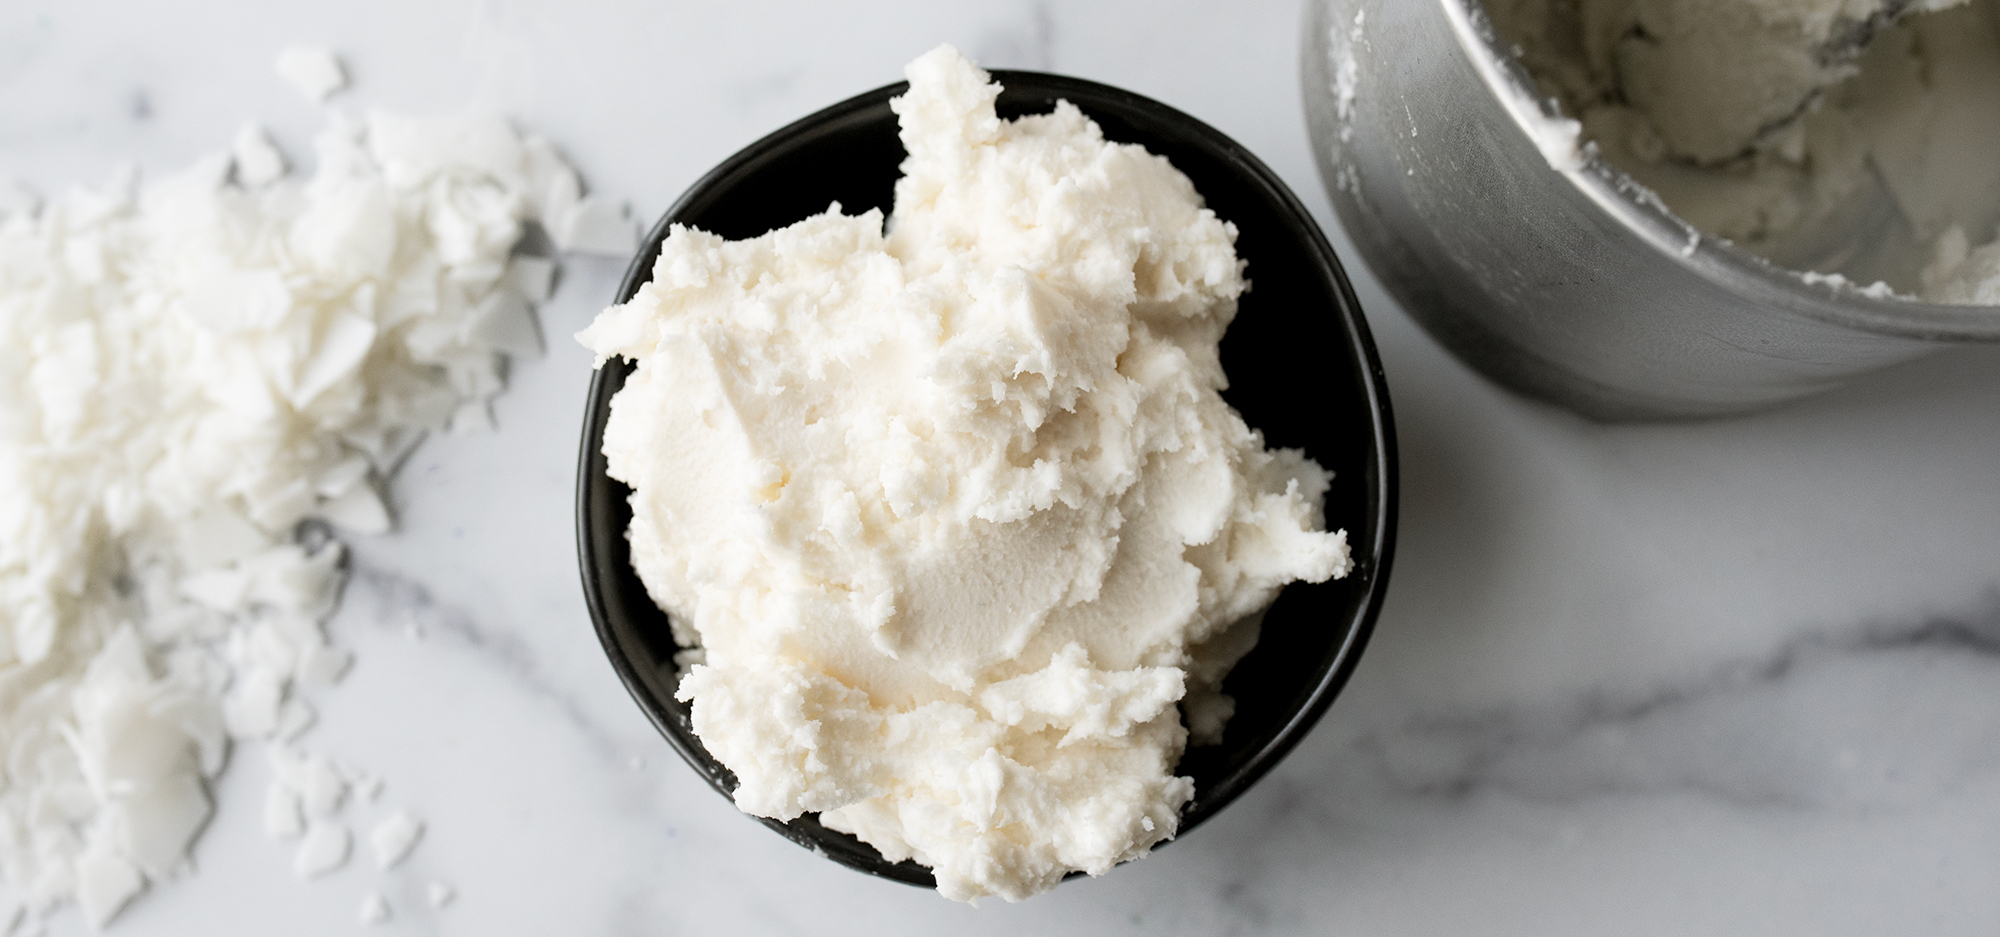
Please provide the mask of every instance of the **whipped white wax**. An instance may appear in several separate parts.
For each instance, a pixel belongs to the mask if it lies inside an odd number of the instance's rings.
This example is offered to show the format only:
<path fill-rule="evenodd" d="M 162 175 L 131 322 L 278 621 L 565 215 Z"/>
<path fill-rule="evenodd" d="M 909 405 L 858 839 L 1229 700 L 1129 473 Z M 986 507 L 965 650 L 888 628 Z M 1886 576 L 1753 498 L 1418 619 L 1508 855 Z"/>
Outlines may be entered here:
<path fill-rule="evenodd" d="M 1188 736 L 1176 704 L 1188 697 L 1197 731 L 1220 729 L 1215 686 L 1248 642 L 1214 640 L 1267 605 L 1286 582 L 1343 576 L 1351 566 L 1344 534 L 1321 530 L 1328 474 L 1297 451 L 1269 449 L 1224 401 L 1217 345 L 1246 286 L 1232 226 L 1209 212 L 1185 175 L 1139 146 L 1113 144 L 1073 105 L 1010 122 L 995 118 L 996 84 L 948 46 L 909 65 L 910 91 L 894 103 L 907 153 L 891 219 L 830 211 L 746 242 L 677 227 L 664 244 L 650 283 L 578 336 L 600 356 L 635 360 L 604 434 L 610 474 L 633 487 L 632 563 L 691 651 L 681 690 L 703 744 L 740 779 L 735 802 L 749 813 L 788 820 L 808 811 L 897 858 L 931 865 L 945 896 L 1020 899 L 1054 886 L 1071 869 L 1098 874 L 1173 835 L 1193 783 L 1173 772 Z"/>
<path fill-rule="evenodd" d="M 1978 0 L 1487 0 L 1494 22 L 1546 93 L 1555 96 L 1604 158 L 1658 195 L 1667 206 L 1694 226 L 1790 268 L 1823 273 L 1812 280 L 1954 304 L 2000 303 L 2000 31 L 2000 2 Z"/>

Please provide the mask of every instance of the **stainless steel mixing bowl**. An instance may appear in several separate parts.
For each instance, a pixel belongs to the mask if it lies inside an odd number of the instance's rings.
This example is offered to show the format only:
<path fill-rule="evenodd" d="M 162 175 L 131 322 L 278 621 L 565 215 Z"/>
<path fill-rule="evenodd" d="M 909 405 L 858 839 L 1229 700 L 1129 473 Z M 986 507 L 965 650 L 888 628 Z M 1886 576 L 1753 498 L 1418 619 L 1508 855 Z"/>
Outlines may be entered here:
<path fill-rule="evenodd" d="M 1496 36 L 1479 0 L 1307 0 L 1302 70 L 1304 100 L 1316 160 L 1337 211 L 1367 262 L 1409 312 L 1458 357 L 1505 386 L 1600 419 L 1621 420 L 1703 416 L 1748 411 L 1837 386 L 1857 375 L 1914 358 L 1953 343 L 2000 341 L 2000 308 L 1953 306 L 1867 297 L 1850 288 L 1816 285 L 1727 243 L 1700 236 L 1622 173 L 1588 152 L 1575 161 L 1551 160 L 1543 144 L 1559 115 Z"/>

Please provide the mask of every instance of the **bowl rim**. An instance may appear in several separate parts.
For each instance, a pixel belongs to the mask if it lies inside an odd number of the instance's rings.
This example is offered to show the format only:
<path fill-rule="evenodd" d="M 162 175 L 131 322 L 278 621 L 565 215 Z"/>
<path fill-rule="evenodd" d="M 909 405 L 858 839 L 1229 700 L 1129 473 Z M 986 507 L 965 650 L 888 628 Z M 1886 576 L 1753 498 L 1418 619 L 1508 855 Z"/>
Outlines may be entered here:
<path fill-rule="evenodd" d="M 1005 88 L 1028 89 L 1057 98 L 1109 100 L 1146 115 L 1160 129 L 1217 152 L 1236 166 L 1307 241 L 1302 246 L 1319 276 L 1333 287 L 1340 326 L 1337 340 L 1362 366 L 1355 380 L 1368 413 L 1369 455 L 1365 473 L 1373 478 L 1362 511 L 1373 528 L 1368 543 L 1353 543 L 1354 569 L 1348 581 L 1361 580 L 1348 631 L 1332 654 L 1319 664 L 1307 700 L 1256 753 L 1207 789 L 1204 808 L 1197 813 L 1191 800 L 1174 837 L 1155 844 L 1155 850 L 1183 836 L 1227 806 L 1289 754 L 1319 720 L 1351 678 L 1383 607 L 1393 558 L 1399 503 L 1398 453 L 1385 371 L 1359 302 L 1331 244 L 1307 208 L 1275 172 L 1236 141 L 1206 123 L 1156 100 L 1100 82 L 1044 72 L 992 69 L 986 72 Z M 621 386 L 631 364 L 615 357 L 595 370 L 586 399 L 575 495 L 578 558 L 586 604 L 601 645 L 629 694 L 678 754 L 719 793 L 734 801 L 726 770 L 701 747 L 692 730 L 652 691 L 618 633 L 605 597 L 615 577 L 632 571 L 613 569 L 601 549 L 590 500 L 597 484 L 624 487 L 605 473 L 601 444 L 613 375 Z M 621 280 L 614 303 L 626 302 L 651 278 L 653 263 L 672 226 L 720 185 L 780 151 L 795 136 L 881 106 L 908 89 L 908 82 L 896 82 L 850 97 L 790 123 L 736 152 L 692 183 L 649 230 Z M 930 869 L 911 860 L 891 864 L 864 843 L 858 851 L 827 840 L 813 813 L 789 822 L 751 816 L 787 838 L 851 868 L 914 885 L 935 887 Z"/>
<path fill-rule="evenodd" d="M 1845 283 L 1807 283 L 1802 272 L 1779 266 L 1729 241 L 1708 235 L 1672 213 L 1657 195 L 1579 140 L 1578 158 L 1565 165 L 1550 165 L 1600 208 L 1666 258 L 1760 307 L 1777 306 L 1832 324 L 1878 334 L 1935 341 L 2000 341 L 2000 306 L 1941 304 L 1897 296 L 1876 299 Z M 1533 143 L 1536 125 L 1573 120 L 1554 99 L 1543 95 L 1524 65 L 1502 42 L 1482 0 L 1439 0 L 1455 38 L 1481 78 L 1520 131 Z"/>

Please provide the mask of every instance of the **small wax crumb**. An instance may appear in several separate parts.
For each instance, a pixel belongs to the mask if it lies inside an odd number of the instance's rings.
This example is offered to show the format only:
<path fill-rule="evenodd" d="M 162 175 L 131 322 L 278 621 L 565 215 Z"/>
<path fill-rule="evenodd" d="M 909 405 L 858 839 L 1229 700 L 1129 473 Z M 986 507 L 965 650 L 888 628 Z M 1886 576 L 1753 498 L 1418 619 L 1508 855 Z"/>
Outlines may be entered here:
<path fill-rule="evenodd" d="M 282 840 L 295 838 L 301 835 L 305 828 L 298 794 L 282 783 L 274 780 L 267 786 L 264 811 L 264 832 L 273 838 Z"/>
<path fill-rule="evenodd" d="M 391 910 L 385 898 L 379 893 L 370 893 L 363 900 L 359 913 L 359 919 L 362 924 L 369 925 L 379 925 L 388 921 L 391 915 Z"/>
<path fill-rule="evenodd" d="M 346 86 L 347 78 L 342 62 L 330 51 L 320 48 L 290 47 L 281 51 L 275 66 L 278 74 L 307 98 L 317 103 Z"/>
<path fill-rule="evenodd" d="M 530 301 L 539 302 L 547 299 L 551 293 L 557 268 L 555 261 L 549 258 L 526 255 L 516 255 L 509 263 L 507 278 L 509 285 Z"/>
<path fill-rule="evenodd" d="M 597 197 L 584 197 L 571 207 L 564 216 L 555 220 L 551 238 L 564 251 L 612 256 L 630 255 L 635 250 L 638 236 L 635 223 L 629 218 L 625 207 Z"/>
<path fill-rule="evenodd" d="M 363 534 L 383 534 L 393 526 L 386 507 L 374 486 L 364 483 L 356 485 L 322 505 L 321 513 L 327 521 L 346 531 Z"/>
<path fill-rule="evenodd" d="M 298 679 L 309 686 L 319 687 L 336 684 L 351 666 L 353 660 L 351 652 L 325 645 L 310 647 L 302 653 L 298 665 Z"/>
<path fill-rule="evenodd" d="M 424 829 L 422 822 L 413 818 L 405 811 L 399 811 L 378 824 L 370 834 L 370 843 L 378 866 L 385 869 L 393 867 L 404 859 L 420 839 Z"/>
<path fill-rule="evenodd" d="M 452 414 L 448 429 L 455 434 L 462 434 L 491 432 L 495 426 L 489 406 L 481 401 L 466 401 Z M 419 627 L 412 625 L 412 640 L 422 641 L 423 633 Z"/>
<path fill-rule="evenodd" d="M 294 872 L 300 879 L 312 879 L 336 870 L 345 864 L 351 852 L 351 835 L 345 826 L 336 822 L 314 820 L 309 823 L 294 858 Z"/>
<path fill-rule="evenodd" d="M 309 704 L 293 696 L 285 700 L 280 708 L 275 737 L 284 741 L 290 741 L 296 738 L 314 725 L 317 718 L 316 712 Z"/>
<path fill-rule="evenodd" d="M 110 849 L 90 848 L 75 861 L 77 901 L 91 927 L 100 930 L 126 906 L 145 886 L 145 878 L 139 869 Z"/>
<path fill-rule="evenodd" d="M 280 725 L 280 713 L 285 691 L 281 678 L 260 667 L 253 666 L 239 681 L 234 691 L 224 702 L 223 710 L 226 724 L 231 735 L 241 738 L 263 738 L 272 735 Z"/>
<path fill-rule="evenodd" d="M 348 785 L 334 769 L 330 761 L 322 756 L 313 756 L 306 761 L 301 772 L 299 788 L 303 805 L 308 813 L 315 817 L 328 817 L 338 812 L 345 799 Z"/>
<path fill-rule="evenodd" d="M 545 349 L 532 307 L 527 298 L 514 290 L 497 290 L 480 304 L 479 323 L 475 329 L 476 336 L 493 348 L 518 357 L 539 357 Z"/>
<path fill-rule="evenodd" d="M 248 188 L 260 188 L 283 177 L 287 171 L 283 156 L 264 130 L 254 123 L 246 123 L 238 132 L 232 143 L 231 150 L 235 163 L 238 181 Z"/>
<path fill-rule="evenodd" d="M 428 885 L 427 892 L 429 902 L 434 909 L 442 909 L 453 902 L 456 896 L 455 888 L 441 881 L 433 881 Z"/>

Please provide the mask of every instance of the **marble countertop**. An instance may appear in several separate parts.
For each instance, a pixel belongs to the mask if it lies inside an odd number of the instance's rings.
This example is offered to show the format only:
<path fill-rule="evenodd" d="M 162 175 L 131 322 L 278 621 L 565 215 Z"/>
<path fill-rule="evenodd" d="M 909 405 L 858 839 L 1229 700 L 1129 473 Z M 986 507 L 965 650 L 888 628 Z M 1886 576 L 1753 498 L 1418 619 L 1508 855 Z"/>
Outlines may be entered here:
<path fill-rule="evenodd" d="M 969 907 L 839 868 L 748 821 L 680 762 L 624 693 L 590 630 L 576 570 L 570 494 L 590 356 L 565 339 L 609 300 L 621 262 L 578 257 L 541 313 L 551 352 L 514 367 L 493 434 L 431 439 L 394 480 L 397 533 L 353 540 L 354 574 L 331 634 L 358 654 L 353 673 L 319 700 L 311 746 L 387 779 L 359 818 L 406 806 L 429 824 L 410 861 L 386 873 L 363 861 L 307 884 L 259 827 L 264 759 L 237 755 L 188 877 L 140 898 L 111 928 L 121 934 L 353 934 L 362 896 L 380 889 L 395 909 L 381 933 L 506 934 L 1523 934 L 1992 935 L 2000 921 L 2000 349 L 1953 350 L 1763 416 L 1684 425 L 1599 426 L 1495 390 L 1431 343 L 1358 265 L 1349 269 L 1386 361 L 1403 453 L 1402 517 L 1390 598 L 1355 680 L 1303 746 L 1230 809 L 1164 852 L 1022 904 Z M 1298 0 L 947 4 L 899 0 L 853 9 L 803 2 L 577 4 L 530 0 L 310 4 L 21 0 L 0 10 L 0 171 L 47 191 L 101 179 L 126 159 L 163 172 L 223 145 L 246 118 L 261 122 L 296 157 L 325 116 L 271 74 L 282 45 L 325 44 L 344 56 L 355 82 L 329 106 L 435 112 L 496 107 L 559 142 L 593 186 L 652 218 L 709 166 L 768 131 L 824 105 L 899 78 L 901 63 L 946 40 L 991 66 L 1062 71 L 1123 86 L 1186 110 L 1231 134 L 1278 169 L 1353 259 L 1314 175 L 1296 87 Z M 433 911 L 421 895 L 432 880 L 455 887 L 457 902 Z M 85 932 L 73 911 L 50 921 L 51 934 Z"/>

